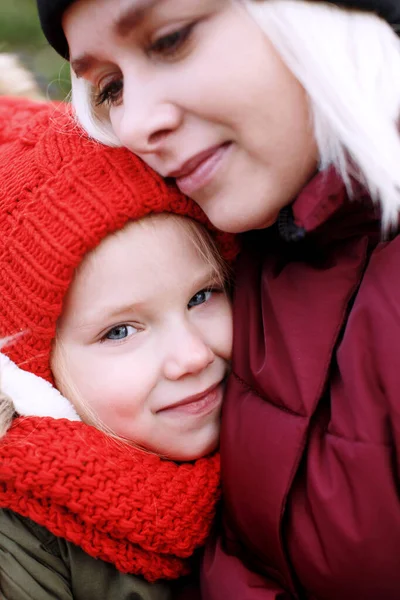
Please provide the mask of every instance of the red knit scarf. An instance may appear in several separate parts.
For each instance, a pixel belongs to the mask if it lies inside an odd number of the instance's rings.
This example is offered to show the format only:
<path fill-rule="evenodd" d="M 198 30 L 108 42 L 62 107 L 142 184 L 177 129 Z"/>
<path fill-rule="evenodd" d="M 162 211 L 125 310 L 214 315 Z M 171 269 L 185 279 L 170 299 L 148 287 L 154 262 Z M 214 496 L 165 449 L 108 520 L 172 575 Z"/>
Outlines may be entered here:
<path fill-rule="evenodd" d="M 0 507 L 9 509 L 38 523 L 54 534 L 78 545 L 89 555 L 112 563 L 122 572 L 143 575 L 150 583 L 160 578 L 173 579 L 189 572 L 191 556 L 197 547 L 203 545 L 210 529 L 219 495 L 219 454 L 191 463 L 176 464 L 114 440 L 92 427 L 83 423 L 45 417 L 22 417 L 15 420 L 10 430 L 0 443 Z"/>

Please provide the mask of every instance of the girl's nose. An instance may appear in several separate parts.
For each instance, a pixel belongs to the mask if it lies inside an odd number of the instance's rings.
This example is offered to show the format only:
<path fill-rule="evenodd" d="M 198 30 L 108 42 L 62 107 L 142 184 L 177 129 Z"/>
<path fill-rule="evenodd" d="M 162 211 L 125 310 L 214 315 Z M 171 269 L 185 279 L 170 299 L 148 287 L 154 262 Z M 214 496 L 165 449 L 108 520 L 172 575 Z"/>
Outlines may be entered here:
<path fill-rule="evenodd" d="M 123 105 L 118 109 L 119 114 L 118 122 L 114 128 L 121 143 L 135 153 L 139 155 L 143 155 L 162 152 L 167 146 L 172 133 L 178 129 L 182 122 L 182 111 L 174 104 L 164 100 L 160 90 L 146 86 L 139 91 L 137 86 L 130 92 L 129 85 L 125 83 Z"/>
<path fill-rule="evenodd" d="M 164 373 L 166 378 L 172 380 L 177 380 L 188 375 L 198 374 L 206 368 L 215 360 L 215 356 L 209 345 L 205 342 L 199 332 L 192 331 L 188 328 L 174 335 L 167 342 L 167 346 L 166 355 L 164 363 Z"/>

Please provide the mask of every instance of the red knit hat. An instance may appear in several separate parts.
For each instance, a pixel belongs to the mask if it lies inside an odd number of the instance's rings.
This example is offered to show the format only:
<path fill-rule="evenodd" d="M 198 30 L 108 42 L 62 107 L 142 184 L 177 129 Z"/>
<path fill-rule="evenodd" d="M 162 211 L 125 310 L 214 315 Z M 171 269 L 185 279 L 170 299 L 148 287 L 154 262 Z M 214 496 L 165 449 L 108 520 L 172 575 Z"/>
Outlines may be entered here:
<path fill-rule="evenodd" d="M 39 104 L 22 100 L 1 98 L 0 106 L 0 337 L 23 333 L 2 350 L 19 366 L 51 381 L 50 362 L 51 343 L 55 336 L 56 322 L 61 313 L 63 299 L 70 285 L 76 268 L 88 252 L 94 248 L 109 234 L 121 228 L 130 220 L 137 220 L 150 213 L 170 212 L 190 217 L 207 224 L 206 217 L 198 206 L 157 175 L 138 158 L 125 149 L 108 148 L 90 140 L 76 127 L 67 105 Z M 235 248 L 232 236 L 216 233 L 217 241 L 225 258 L 233 258 Z"/>

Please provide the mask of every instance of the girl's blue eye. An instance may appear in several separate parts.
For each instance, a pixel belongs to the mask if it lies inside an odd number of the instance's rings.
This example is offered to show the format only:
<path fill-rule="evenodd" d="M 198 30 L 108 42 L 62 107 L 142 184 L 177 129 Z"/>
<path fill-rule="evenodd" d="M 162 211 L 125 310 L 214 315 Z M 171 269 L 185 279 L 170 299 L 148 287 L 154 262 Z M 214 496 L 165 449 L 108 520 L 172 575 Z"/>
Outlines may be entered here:
<path fill-rule="evenodd" d="M 126 338 L 133 333 L 137 331 L 133 326 L 127 325 L 121 324 L 123 325 L 118 325 L 109 330 L 103 337 L 103 340 L 119 341 Z"/>
<path fill-rule="evenodd" d="M 214 290 L 206 289 L 205 289 L 196 293 L 190 300 L 188 304 L 189 309 L 202 304 L 206 302 L 210 299 L 212 295 Z"/>

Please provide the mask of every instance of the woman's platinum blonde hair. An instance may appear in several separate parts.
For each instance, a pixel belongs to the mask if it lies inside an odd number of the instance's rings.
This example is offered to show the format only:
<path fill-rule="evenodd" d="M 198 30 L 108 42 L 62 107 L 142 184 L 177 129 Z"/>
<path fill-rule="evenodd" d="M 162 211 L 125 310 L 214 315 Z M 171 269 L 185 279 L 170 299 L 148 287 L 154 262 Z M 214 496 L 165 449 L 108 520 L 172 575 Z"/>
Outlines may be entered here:
<path fill-rule="evenodd" d="M 372 198 L 381 204 L 383 228 L 387 229 L 397 223 L 400 206 L 400 138 L 399 134 L 400 98 L 400 39 L 386 22 L 371 13 L 342 9 L 327 3 L 298 0 L 233 0 L 243 3 L 270 40 L 285 63 L 303 86 L 308 94 L 315 135 L 319 150 L 321 171 L 332 165 L 338 169 L 351 194 L 350 176 L 355 176 L 366 187 Z M 72 97 L 78 120 L 90 136 L 108 145 L 120 145 L 112 129 L 106 110 L 95 106 L 90 84 L 72 74 Z"/>

